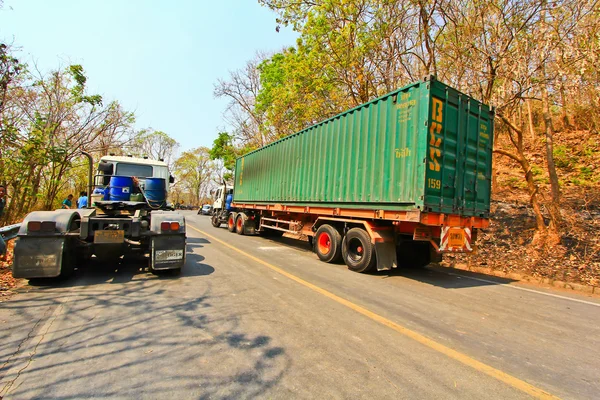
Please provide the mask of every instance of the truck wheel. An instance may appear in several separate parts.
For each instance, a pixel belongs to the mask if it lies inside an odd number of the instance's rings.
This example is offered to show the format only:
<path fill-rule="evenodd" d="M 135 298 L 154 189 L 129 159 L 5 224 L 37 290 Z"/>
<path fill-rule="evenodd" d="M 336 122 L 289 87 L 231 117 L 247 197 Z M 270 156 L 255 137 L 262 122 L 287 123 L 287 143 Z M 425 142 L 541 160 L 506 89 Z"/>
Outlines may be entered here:
<path fill-rule="evenodd" d="M 314 246 L 314 250 L 320 260 L 329 263 L 339 260 L 341 252 L 341 245 L 342 239 L 340 233 L 333 227 L 331 225 L 325 224 L 318 229 L 315 235 Z"/>
<path fill-rule="evenodd" d="M 371 271 L 375 268 L 376 264 L 375 250 L 369 235 L 364 229 L 358 228 L 353 228 L 349 230 L 344 238 L 342 246 L 342 256 L 349 269 L 355 272 L 363 273 Z"/>
<path fill-rule="evenodd" d="M 221 222 L 218 214 L 214 214 L 211 218 L 211 222 L 213 226 L 214 227 L 218 228 L 221 226 Z"/>
<path fill-rule="evenodd" d="M 236 214 L 234 213 L 230 213 L 227 220 L 228 230 L 231 232 L 235 232 L 235 220 Z"/>
<path fill-rule="evenodd" d="M 427 242 L 419 242 L 410 240 L 406 240 L 396 247 L 397 255 L 397 263 L 399 267 L 418 269 L 426 266 L 431 263 L 431 245 Z"/>
<path fill-rule="evenodd" d="M 236 221 L 235 230 L 238 235 L 244 235 L 245 233 L 245 228 L 247 217 L 244 213 L 239 213 L 236 218 Z"/>

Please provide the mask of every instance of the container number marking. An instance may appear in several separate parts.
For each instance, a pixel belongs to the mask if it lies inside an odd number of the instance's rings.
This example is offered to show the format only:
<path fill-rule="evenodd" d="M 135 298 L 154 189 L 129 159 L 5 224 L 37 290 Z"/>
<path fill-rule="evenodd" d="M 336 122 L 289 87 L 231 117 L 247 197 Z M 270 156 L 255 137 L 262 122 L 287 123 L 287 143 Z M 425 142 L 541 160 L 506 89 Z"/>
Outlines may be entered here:
<path fill-rule="evenodd" d="M 401 158 L 410 157 L 411 153 L 409 148 L 405 147 L 407 148 L 396 148 L 395 151 L 395 157 L 397 158 Z"/>
<path fill-rule="evenodd" d="M 438 179 L 436 179 L 428 178 L 428 188 L 437 189 L 441 189 L 441 181 Z"/>
<path fill-rule="evenodd" d="M 442 156 L 441 147 L 442 139 L 441 135 L 442 131 L 443 115 L 443 102 L 439 99 L 432 97 L 432 117 L 433 121 L 430 127 L 430 140 L 429 169 L 433 171 L 440 171 L 441 168 L 439 160 Z"/>

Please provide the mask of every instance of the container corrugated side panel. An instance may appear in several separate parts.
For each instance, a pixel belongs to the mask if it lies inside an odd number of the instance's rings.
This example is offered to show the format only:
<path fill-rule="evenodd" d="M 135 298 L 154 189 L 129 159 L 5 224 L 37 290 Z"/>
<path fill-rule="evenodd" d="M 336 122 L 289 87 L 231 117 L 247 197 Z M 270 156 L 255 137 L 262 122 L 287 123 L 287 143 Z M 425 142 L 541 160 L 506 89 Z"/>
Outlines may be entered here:
<path fill-rule="evenodd" d="M 236 185 L 234 199 L 236 203 L 280 203 L 351 207 L 410 209 L 422 204 L 423 188 L 423 160 L 425 156 L 427 136 L 426 125 L 429 97 L 426 83 L 420 82 L 401 89 L 248 154 L 238 159 L 236 165 Z"/>
<path fill-rule="evenodd" d="M 430 211 L 469 216 L 489 216 L 491 185 L 493 136 L 493 113 L 489 107 L 439 82 L 433 81 L 431 91 L 428 152 L 426 171 L 426 185 L 425 207 Z"/>

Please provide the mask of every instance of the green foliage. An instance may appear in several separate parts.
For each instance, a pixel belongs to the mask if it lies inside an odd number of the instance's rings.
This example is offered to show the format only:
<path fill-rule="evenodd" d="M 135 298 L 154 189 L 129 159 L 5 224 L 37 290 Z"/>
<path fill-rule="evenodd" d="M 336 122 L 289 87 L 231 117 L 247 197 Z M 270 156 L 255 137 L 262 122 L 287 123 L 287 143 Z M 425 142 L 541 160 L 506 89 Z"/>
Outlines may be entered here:
<path fill-rule="evenodd" d="M 68 67 L 68 71 L 71 76 L 75 80 L 76 84 L 71 90 L 72 95 L 77 102 L 84 102 L 89 104 L 93 106 L 97 106 L 102 105 L 102 97 L 99 95 L 85 95 L 85 85 L 87 81 L 87 78 L 84 73 L 83 67 L 80 65 L 72 65 Z"/>
<path fill-rule="evenodd" d="M 209 155 L 212 160 L 222 160 L 224 166 L 227 170 L 232 171 L 235 167 L 235 161 L 237 156 L 236 151 L 233 145 L 233 137 L 226 132 L 220 132 L 217 137 L 213 142 L 213 147 L 209 151 Z"/>
<path fill-rule="evenodd" d="M 557 167 L 567 169 L 572 167 L 576 161 L 575 157 L 571 153 L 567 146 L 563 145 L 557 145 L 559 146 L 554 146 L 553 153 L 555 163 Z"/>
<path fill-rule="evenodd" d="M 12 54 L 9 48 L 0 42 L 0 176 L 10 195 L 3 222 L 15 221 L 34 209 L 52 209 L 59 197 L 66 192 L 75 192 L 85 186 L 85 181 L 73 166 L 81 156 L 81 150 L 92 151 L 120 146 L 119 139 L 132 121 L 133 114 L 123 111 L 118 103 L 114 102 L 103 108 L 101 96 L 86 93 L 86 77 L 82 66 L 76 65 L 34 76 Z"/>
<path fill-rule="evenodd" d="M 531 168 L 531 169 L 533 176 L 538 176 L 543 174 L 543 169 L 540 167 L 536 165 L 533 165 Z"/>
<path fill-rule="evenodd" d="M 176 187 L 182 189 L 182 193 L 188 193 L 188 203 L 197 204 L 200 198 L 207 195 L 211 178 L 214 171 L 214 166 L 211 162 L 208 148 L 204 147 L 200 147 L 182 153 L 173 164 L 173 170 L 177 178 Z"/>

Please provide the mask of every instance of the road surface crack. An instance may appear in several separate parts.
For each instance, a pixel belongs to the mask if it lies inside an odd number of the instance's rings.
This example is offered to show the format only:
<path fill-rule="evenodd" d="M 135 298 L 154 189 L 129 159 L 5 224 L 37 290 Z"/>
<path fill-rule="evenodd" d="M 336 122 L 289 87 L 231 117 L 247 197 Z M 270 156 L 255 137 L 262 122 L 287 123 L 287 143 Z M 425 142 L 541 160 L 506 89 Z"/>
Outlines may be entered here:
<path fill-rule="evenodd" d="M 52 319 L 36 344 L 33 350 L 30 354 L 25 366 L 19 370 L 14 378 L 6 383 L 6 385 L 0 391 L 0 399 L 5 395 L 7 395 L 13 385 L 19 378 L 23 371 L 27 369 L 32 362 L 37 352 L 38 347 L 44 339 L 47 333 L 48 333 L 54 322 L 60 313 L 59 311 L 63 308 L 63 304 L 60 304 L 58 308 L 54 310 Z M 30 333 L 28 335 L 28 339 L 33 332 L 35 328 L 43 318 L 41 318 L 34 326 Z M 43 316 L 45 317 L 47 313 Z"/>
<path fill-rule="evenodd" d="M 32 338 L 32 335 L 35 330 L 40 323 L 41 322 L 47 318 L 48 312 L 51 308 L 52 307 L 49 307 L 44 314 L 33 326 L 30 330 L 27 335 L 19 344 L 17 348 L 13 354 L 8 357 L 8 358 L 0 368 L 0 370 L 4 369 L 19 352 L 20 352 L 23 345 Z"/>

